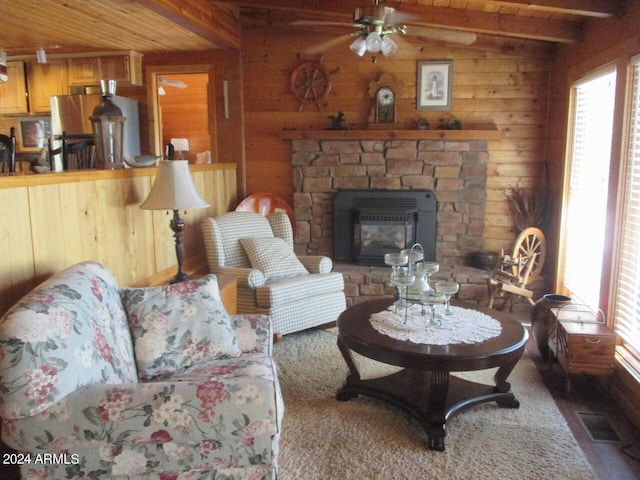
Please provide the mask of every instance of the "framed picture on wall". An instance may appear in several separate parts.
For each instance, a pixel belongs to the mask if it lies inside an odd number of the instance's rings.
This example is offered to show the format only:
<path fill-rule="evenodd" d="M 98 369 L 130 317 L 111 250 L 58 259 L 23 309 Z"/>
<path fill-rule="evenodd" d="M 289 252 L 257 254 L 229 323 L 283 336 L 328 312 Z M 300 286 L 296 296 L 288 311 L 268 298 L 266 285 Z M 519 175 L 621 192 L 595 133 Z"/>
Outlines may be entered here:
<path fill-rule="evenodd" d="M 440 60 L 436 61 L 418 61 L 418 67 L 417 90 L 417 110 L 450 110 L 452 106 L 453 60 Z"/>
<path fill-rule="evenodd" d="M 17 138 L 19 146 L 18 150 L 23 151 L 37 151 L 48 147 L 48 139 L 50 135 L 50 117 L 37 117 L 32 116 L 28 117 L 22 117 L 18 119 L 18 133 Z"/>

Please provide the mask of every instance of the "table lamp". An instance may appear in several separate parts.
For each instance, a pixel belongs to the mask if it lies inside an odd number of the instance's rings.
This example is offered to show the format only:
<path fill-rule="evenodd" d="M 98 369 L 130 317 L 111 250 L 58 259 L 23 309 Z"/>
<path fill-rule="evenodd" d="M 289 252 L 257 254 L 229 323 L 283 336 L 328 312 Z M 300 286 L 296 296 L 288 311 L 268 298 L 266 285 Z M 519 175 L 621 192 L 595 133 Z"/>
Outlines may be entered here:
<path fill-rule="evenodd" d="M 158 163 L 157 175 L 150 192 L 139 208 L 150 210 L 173 210 L 173 215 L 169 225 L 174 234 L 176 255 L 178 264 L 178 273 L 169 283 L 178 283 L 190 278 L 184 271 L 183 266 L 184 248 L 182 240 L 182 235 L 185 225 L 179 214 L 179 210 L 209 207 L 208 203 L 202 199 L 196 190 L 190 174 L 188 160 L 163 160 Z"/>

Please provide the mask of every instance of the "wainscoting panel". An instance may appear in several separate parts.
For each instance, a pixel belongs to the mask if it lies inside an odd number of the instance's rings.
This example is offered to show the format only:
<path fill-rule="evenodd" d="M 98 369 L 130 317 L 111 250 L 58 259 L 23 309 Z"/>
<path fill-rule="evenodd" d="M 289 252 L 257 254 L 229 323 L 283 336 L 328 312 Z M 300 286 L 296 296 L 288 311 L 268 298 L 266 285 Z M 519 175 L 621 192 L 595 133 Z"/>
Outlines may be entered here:
<path fill-rule="evenodd" d="M 91 171 L 7 177 L 0 178 L 0 231 L 2 267 L 0 271 L 0 315 L 36 285 L 60 270 L 83 260 L 95 260 L 108 267 L 122 286 L 138 284 L 176 265 L 175 242 L 169 224 L 171 216 L 165 212 L 143 210 L 139 207 L 149 192 L 155 176 L 156 168 L 113 171 Z M 237 201 L 235 164 L 215 164 L 211 165 L 191 165 L 192 178 L 202 197 L 210 203 L 209 208 L 189 210 L 180 214 L 186 224 L 184 239 L 186 262 L 200 270 L 202 261 L 192 263 L 191 258 L 204 258 L 204 247 L 199 224 L 205 216 L 222 214 L 234 208 Z"/>

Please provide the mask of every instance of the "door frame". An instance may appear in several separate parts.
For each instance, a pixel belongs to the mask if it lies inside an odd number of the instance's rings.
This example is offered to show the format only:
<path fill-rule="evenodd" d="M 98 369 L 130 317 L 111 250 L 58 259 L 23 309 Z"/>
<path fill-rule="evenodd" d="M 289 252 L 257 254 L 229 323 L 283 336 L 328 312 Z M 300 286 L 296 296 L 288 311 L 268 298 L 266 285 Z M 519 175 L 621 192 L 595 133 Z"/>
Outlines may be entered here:
<path fill-rule="evenodd" d="M 217 136 L 216 115 L 211 113 L 216 112 L 215 95 L 214 68 L 210 65 L 194 64 L 192 65 L 182 65 L 148 66 L 146 70 L 147 97 L 148 115 L 149 147 L 153 155 L 164 155 L 162 142 L 161 119 L 158 96 L 158 86 L 157 75 L 163 75 L 197 73 L 208 73 L 207 101 L 208 119 L 208 126 L 210 141 L 211 160 L 214 164 L 218 159 L 217 150 Z"/>

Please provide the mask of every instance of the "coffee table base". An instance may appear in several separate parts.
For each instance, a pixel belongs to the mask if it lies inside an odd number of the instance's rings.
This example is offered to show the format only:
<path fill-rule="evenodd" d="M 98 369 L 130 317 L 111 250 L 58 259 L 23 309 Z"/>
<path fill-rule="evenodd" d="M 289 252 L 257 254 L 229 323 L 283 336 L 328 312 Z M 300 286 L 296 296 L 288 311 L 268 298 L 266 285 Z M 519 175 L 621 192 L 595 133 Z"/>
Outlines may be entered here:
<path fill-rule="evenodd" d="M 487 385 L 469 381 L 451 375 L 446 371 L 429 371 L 406 368 L 388 376 L 362 380 L 348 349 L 339 345 L 351 372 L 347 377 L 346 382 L 337 392 L 337 400 L 346 401 L 359 395 L 365 395 L 391 403 L 406 411 L 420 422 L 428 437 L 428 446 L 430 450 L 443 451 L 445 447 L 446 423 L 456 413 L 477 404 L 495 401 L 499 406 L 507 408 L 519 408 L 519 402 L 511 391 L 506 378 L 515 366 L 517 360 L 499 368 L 495 376 L 496 386 Z"/>

